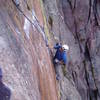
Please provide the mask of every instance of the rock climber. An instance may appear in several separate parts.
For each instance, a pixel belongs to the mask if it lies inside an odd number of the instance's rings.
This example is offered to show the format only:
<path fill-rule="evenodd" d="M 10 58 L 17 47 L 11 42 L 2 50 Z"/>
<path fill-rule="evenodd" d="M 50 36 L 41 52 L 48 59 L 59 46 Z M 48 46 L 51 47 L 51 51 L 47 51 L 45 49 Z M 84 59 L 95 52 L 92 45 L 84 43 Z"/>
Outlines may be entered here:
<path fill-rule="evenodd" d="M 2 81 L 2 76 L 3 78 L 1 67 L 0 70 L 0 100 L 10 100 L 11 92 L 9 88 L 5 86 L 3 82 Z"/>
<path fill-rule="evenodd" d="M 62 45 L 58 43 L 56 43 L 56 46 L 55 44 L 54 49 L 56 49 L 56 51 L 55 55 L 53 59 L 54 67 L 55 65 L 56 78 L 58 80 L 60 80 L 60 77 L 59 72 L 60 74 L 59 69 L 59 65 L 63 65 L 64 66 L 63 69 L 65 71 L 67 61 L 67 57 L 66 50 L 70 50 L 69 49 L 68 45 Z"/>
<path fill-rule="evenodd" d="M 68 45 L 61 45 L 58 43 L 54 46 L 54 50 L 55 48 L 57 50 L 55 55 L 53 59 L 54 64 L 58 64 L 57 63 L 61 64 L 66 65 L 67 61 L 67 57 L 66 50 L 70 50 L 69 49 Z"/>

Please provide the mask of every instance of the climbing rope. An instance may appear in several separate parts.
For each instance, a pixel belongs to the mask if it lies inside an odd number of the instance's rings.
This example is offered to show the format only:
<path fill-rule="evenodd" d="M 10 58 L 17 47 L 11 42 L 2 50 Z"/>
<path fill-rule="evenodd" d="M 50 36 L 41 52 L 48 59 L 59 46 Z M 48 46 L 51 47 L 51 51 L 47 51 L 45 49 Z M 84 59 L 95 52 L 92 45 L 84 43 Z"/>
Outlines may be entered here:
<path fill-rule="evenodd" d="M 19 4 L 15 4 L 17 3 L 13 0 L 12 1 L 14 5 L 15 5 L 19 12 L 21 12 L 26 19 L 36 28 L 39 33 L 42 33 L 43 39 L 45 40 L 46 44 L 47 47 L 48 45 L 47 37 L 45 35 L 45 31 L 44 30 L 37 19 L 35 15 L 34 17 L 33 13 L 32 15 L 34 18 L 36 22 L 36 24 L 31 21 L 24 13 L 19 7 Z M 38 27 L 37 28 L 37 26 L 38 26 Z"/>

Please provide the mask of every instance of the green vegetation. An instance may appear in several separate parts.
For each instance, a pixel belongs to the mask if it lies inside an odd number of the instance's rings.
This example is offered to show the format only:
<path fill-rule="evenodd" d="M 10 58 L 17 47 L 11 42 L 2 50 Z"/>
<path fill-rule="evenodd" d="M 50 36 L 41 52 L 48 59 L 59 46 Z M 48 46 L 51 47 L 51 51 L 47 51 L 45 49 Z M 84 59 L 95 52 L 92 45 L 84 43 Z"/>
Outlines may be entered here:
<path fill-rule="evenodd" d="M 44 23 L 44 28 L 45 34 L 48 40 L 48 44 L 50 41 L 50 37 L 49 30 L 48 30 L 46 18 L 44 12 L 43 2 L 44 1 L 40 0 L 40 2 L 42 10 L 43 17 Z"/>

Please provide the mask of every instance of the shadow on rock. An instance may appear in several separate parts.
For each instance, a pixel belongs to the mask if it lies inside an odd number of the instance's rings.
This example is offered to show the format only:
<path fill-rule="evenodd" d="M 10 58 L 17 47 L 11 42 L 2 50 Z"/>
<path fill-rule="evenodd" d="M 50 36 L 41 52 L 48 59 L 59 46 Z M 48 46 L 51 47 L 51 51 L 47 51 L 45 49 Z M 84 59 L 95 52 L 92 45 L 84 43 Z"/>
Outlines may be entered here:
<path fill-rule="evenodd" d="M 0 67 L 0 100 L 10 100 L 11 94 L 11 90 L 6 86 L 5 85 L 2 80 L 3 74 L 2 73 L 2 69 Z"/>

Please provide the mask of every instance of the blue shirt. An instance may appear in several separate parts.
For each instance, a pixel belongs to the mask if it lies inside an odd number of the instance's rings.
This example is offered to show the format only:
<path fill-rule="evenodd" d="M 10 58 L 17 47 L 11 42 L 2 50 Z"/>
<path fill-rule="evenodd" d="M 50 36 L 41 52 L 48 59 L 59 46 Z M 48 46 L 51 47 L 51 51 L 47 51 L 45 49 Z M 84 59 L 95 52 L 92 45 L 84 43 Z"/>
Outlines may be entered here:
<path fill-rule="evenodd" d="M 54 59 L 58 59 L 59 61 L 63 61 L 65 65 L 67 62 L 67 56 L 66 51 L 62 51 L 62 53 L 59 49 L 61 48 L 61 45 L 58 45 L 54 46 L 54 49 L 57 49 Z"/>

